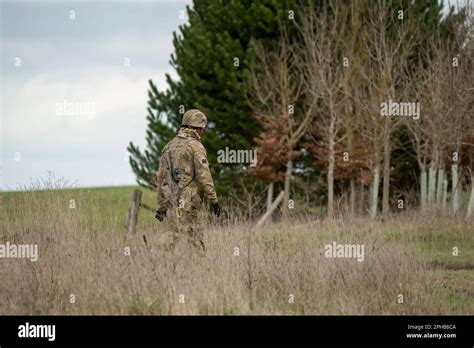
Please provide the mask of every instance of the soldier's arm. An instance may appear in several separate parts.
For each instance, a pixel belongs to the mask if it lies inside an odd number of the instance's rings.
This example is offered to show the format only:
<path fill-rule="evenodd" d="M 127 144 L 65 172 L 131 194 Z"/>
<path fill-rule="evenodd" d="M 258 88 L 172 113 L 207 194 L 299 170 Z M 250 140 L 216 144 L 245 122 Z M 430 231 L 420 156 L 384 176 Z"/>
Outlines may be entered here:
<path fill-rule="evenodd" d="M 166 204 L 165 206 L 166 200 L 163 191 L 163 184 L 165 183 L 164 179 L 166 167 L 165 169 L 165 162 L 163 156 L 160 156 L 159 169 L 157 173 L 156 174 L 157 196 L 157 204 L 158 210 L 166 210 Z"/>
<path fill-rule="evenodd" d="M 213 181 L 208 162 L 207 157 L 206 151 L 203 145 L 199 142 L 192 143 L 192 146 L 194 157 L 195 178 L 203 189 L 206 196 L 210 203 L 217 203 L 218 201 L 216 192 L 214 186 Z"/>

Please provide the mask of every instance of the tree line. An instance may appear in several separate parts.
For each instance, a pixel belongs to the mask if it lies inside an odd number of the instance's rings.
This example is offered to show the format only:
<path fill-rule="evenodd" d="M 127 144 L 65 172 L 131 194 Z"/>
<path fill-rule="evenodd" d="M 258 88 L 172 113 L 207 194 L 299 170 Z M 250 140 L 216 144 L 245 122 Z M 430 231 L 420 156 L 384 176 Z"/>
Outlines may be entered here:
<path fill-rule="evenodd" d="M 473 105 L 472 8 L 451 10 L 443 17 L 441 4 L 436 1 L 377 0 L 373 2 L 359 1 L 201 1 L 195 0 L 192 8 L 188 8 L 189 24 L 182 26 L 174 41 L 176 51 L 171 60 L 181 79 L 175 82 L 168 76 L 169 89 L 161 93 L 150 80 L 148 116 L 147 147 L 143 152 L 130 143 L 131 163 L 140 184 L 152 188 L 161 147 L 174 135 L 184 111 L 192 107 L 201 108 L 209 117 L 209 133 L 204 139 L 219 192 L 248 208 L 251 217 L 253 207 L 266 204 L 259 197 L 267 191 L 267 208 L 273 203 L 274 187 L 281 187 L 284 193 L 281 212 L 285 217 L 291 207 L 288 203 L 298 191 L 307 191 L 317 186 L 314 194 L 324 198 L 327 215 L 332 216 L 345 212 L 387 217 L 394 207 L 405 208 L 409 192 L 417 192 L 415 203 L 425 209 L 431 207 L 447 208 L 449 203 L 453 214 L 460 214 L 462 187 L 472 187 L 466 214 L 471 215 L 474 208 L 473 173 L 474 128 Z M 217 151 L 227 146 L 236 149 L 257 148 L 258 162 L 254 168 L 244 164 L 218 164 L 216 158 Z M 340 199 L 348 192 L 347 209 L 341 209 Z"/>

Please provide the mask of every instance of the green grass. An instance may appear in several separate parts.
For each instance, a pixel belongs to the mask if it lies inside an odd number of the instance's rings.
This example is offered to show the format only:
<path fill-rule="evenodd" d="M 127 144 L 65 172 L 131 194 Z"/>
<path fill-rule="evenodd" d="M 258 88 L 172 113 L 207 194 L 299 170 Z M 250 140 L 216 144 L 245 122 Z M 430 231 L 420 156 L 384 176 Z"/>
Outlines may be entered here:
<path fill-rule="evenodd" d="M 452 269 L 474 269 L 474 228 L 470 228 L 469 223 L 461 221 L 458 223 L 453 223 L 453 219 L 447 219 L 444 222 L 442 218 L 435 221 L 420 225 L 415 225 L 411 228 L 402 230 L 399 228 L 392 229 L 385 237 L 386 241 L 403 240 L 412 243 L 416 246 L 426 261 L 431 264 L 441 266 Z M 455 248 L 457 248 L 458 252 L 455 256 Z"/>
<path fill-rule="evenodd" d="M 462 308 L 468 313 L 474 313 L 474 228 L 468 223 L 451 219 L 436 219 L 436 221 L 428 221 L 423 225 L 415 226 L 410 230 L 392 229 L 386 237 L 388 241 L 404 239 L 415 245 L 426 264 L 426 270 L 433 278 L 434 283 L 431 289 L 432 294 L 442 303 L 450 303 L 449 313 L 459 313 Z M 458 249 L 457 256 L 454 248 Z"/>
<path fill-rule="evenodd" d="M 432 272 L 436 280 L 436 284 L 431 290 L 434 295 L 442 302 L 450 304 L 449 312 L 444 314 L 452 314 L 461 312 L 474 313 L 474 272 L 471 270 L 458 270 L 456 271 L 443 269 L 439 269 Z"/>
<path fill-rule="evenodd" d="M 114 229 L 119 229 L 125 226 L 126 218 L 129 205 L 133 192 L 139 186 L 124 186 L 122 187 L 84 188 L 72 189 L 44 190 L 28 191 L 6 192 L 0 193 L 0 200 L 7 212 L 9 219 L 20 220 L 27 211 L 19 210 L 18 207 L 28 207 L 28 202 L 33 201 L 40 200 L 46 196 L 54 197 L 59 203 L 59 205 L 70 208 L 72 212 L 88 217 L 91 217 L 94 210 L 100 207 L 100 220 L 97 226 L 98 230 L 106 224 L 112 223 Z M 154 192 L 140 187 L 142 194 L 142 202 L 152 207 L 156 207 L 156 196 Z M 139 219 L 139 225 L 149 225 L 154 223 L 153 213 L 141 208 Z M 72 208 L 74 204 L 76 208 Z"/>

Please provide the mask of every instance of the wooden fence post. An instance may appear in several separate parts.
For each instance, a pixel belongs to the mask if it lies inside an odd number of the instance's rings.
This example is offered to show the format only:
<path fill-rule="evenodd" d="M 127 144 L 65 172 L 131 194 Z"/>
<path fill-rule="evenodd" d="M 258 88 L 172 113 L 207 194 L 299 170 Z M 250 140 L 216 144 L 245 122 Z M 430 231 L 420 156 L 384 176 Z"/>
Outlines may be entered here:
<path fill-rule="evenodd" d="M 126 226 L 128 233 L 132 235 L 136 233 L 136 228 L 140 206 L 142 193 L 140 189 L 135 189 L 133 193 L 131 201 L 129 206 L 127 219 Z"/>

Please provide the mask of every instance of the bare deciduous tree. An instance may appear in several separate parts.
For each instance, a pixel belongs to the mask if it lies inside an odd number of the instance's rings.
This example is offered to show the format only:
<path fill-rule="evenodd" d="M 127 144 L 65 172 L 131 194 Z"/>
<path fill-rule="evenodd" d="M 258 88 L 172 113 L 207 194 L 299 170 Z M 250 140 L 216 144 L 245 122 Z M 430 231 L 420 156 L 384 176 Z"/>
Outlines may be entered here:
<path fill-rule="evenodd" d="M 261 177 L 273 182 L 275 178 L 270 177 L 272 170 L 277 172 L 281 170 L 281 162 L 286 163 L 286 172 L 284 178 L 284 194 L 282 210 L 283 216 L 287 216 L 293 163 L 293 159 L 299 154 L 295 149 L 296 145 L 306 130 L 313 117 L 313 104 L 303 105 L 302 93 L 304 81 L 301 76 L 301 63 L 296 56 L 290 44 L 287 32 L 283 29 L 276 49 L 272 50 L 265 49 L 261 44 L 253 44 L 259 69 L 254 65 L 248 78 L 249 94 L 248 100 L 250 105 L 265 130 L 256 142 L 261 145 L 257 168 L 248 170 L 250 174 Z M 276 148 L 267 145 L 269 141 L 277 141 L 280 146 Z"/>
<path fill-rule="evenodd" d="M 299 28 L 301 33 L 302 39 L 300 50 L 304 58 L 304 76 L 309 97 L 317 102 L 318 112 L 313 129 L 322 136 L 324 145 L 327 149 L 327 180 L 328 192 L 327 213 L 329 217 L 334 216 L 334 177 L 336 150 L 336 145 L 344 140 L 346 135 L 342 135 L 342 116 L 348 97 L 343 88 L 343 82 L 347 77 L 344 70 L 343 63 L 345 43 L 346 38 L 344 34 L 349 30 L 348 26 L 351 8 L 338 1 L 325 1 L 321 8 L 317 8 L 311 0 L 306 7 L 302 10 L 303 14 Z"/>

